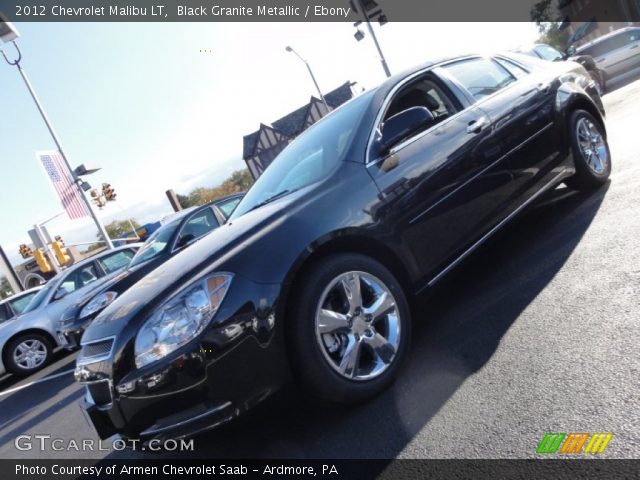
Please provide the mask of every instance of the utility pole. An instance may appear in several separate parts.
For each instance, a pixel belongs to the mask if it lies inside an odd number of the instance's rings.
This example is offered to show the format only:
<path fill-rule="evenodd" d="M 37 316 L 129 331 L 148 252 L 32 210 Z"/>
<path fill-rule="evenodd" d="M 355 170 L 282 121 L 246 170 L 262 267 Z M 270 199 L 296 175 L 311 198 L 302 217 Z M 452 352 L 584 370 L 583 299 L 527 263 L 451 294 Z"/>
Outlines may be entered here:
<path fill-rule="evenodd" d="M 54 130 L 52 125 L 28 78 L 21 64 L 22 54 L 17 44 L 14 39 L 12 42 L 19 56 L 14 60 L 9 60 L 4 51 L 0 49 L 5 60 L 9 65 L 16 66 L 47 128 L 64 162 L 66 168 L 69 174 L 73 178 L 75 187 L 94 221 L 108 249 L 113 249 L 114 247 L 106 230 L 98 218 L 90 202 L 85 196 L 81 186 L 82 180 L 78 178 L 74 171 L 71 167 L 60 141 Z M 17 31 L 14 30 L 15 38 L 17 38 Z"/>

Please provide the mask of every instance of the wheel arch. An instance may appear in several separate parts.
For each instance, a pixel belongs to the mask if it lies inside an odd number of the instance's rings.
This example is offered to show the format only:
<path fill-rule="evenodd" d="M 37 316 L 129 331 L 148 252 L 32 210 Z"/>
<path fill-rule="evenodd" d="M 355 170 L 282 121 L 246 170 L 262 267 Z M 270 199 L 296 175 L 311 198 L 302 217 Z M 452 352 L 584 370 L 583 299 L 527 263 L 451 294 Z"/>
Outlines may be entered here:
<path fill-rule="evenodd" d="M 413 291 L 414 284 L 411 279 L 408 268 L 394 250 L 378 240 L 360 233 L 343 233 L 341 234 L 334 234 L 316 242 L 305 249 L 289 271 L 284 281 L 277 308 L 277 315 L 281 318 L 286 318 L 286 307 L 295 295 L 301 284 L 300 280 L 319 262 L 326 257 L 343 253 L 361 254 L 370 257 L 384 265 L 395 277 L 409 297 Z"/>
<path fill-rule="evenodd" d="M 607 136 L 606 127 L 602 113 L 595 102 L 589 96 L 582 92 L 564 85 L 558 92 L 556 100 L 556 104 L 564 118 L 564 125 L 568 126 L 569 119 L 572 113 L 577 110 L 584 110 L 591 114 L 602 128 L 605 136 Z"/>

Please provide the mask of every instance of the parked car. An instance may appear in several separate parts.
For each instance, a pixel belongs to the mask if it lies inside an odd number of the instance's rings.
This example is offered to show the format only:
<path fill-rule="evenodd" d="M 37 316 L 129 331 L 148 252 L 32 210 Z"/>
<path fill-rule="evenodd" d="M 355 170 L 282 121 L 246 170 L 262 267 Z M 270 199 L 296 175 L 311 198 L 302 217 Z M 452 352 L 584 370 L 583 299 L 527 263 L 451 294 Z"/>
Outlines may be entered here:
<path fill-rule="evenodd" d="M 36 294 L 43 286 L 38 286 L 18 293 L 4 300 L 0 301 L 0 324 L 20 314 L 27 306 Z"/>
<path fill-rule="evenodd" d="M 225 224 L 154 270 L 104 309 L 85 331 L 74 377 L 87 386 L 82 406 L 101 439 L 119 433 L 124 437 L 149 439 L 190 435 L 232 419 L 263 400 L 292 378 L 311 395 L 334 402 L 358 402 L 382 392 L 396 377 L 409 350 L 412 318 L 407 298 L 430 288 L 535 200 L 562 182 L 584 191 L 606 183 L 611 167 L 601 106 L 585 90 L 587 71 L 574 62 L 560 62 L 553 68 L 533 68 L 504 57 L 467 56 L 429 63 L 390 78 L 380 86 L 364 93 L 327 115 L 291 142 L 257 180 Z"/>
<path fill-rule="evenodd" d="M 90 289 L 96 285 L 109 279 L 126 267 L 140 246 L 134 244 L 112 250 L 103 252 L 82 261 L 57 274 L 44 285 L 31 300 L 21 314 L 10 320 L 0 323 L 0 374 L 8 371 L 17 375 L 28 375 L 46 366 L 50 360 L 53 350 L 61 344 L 56 334 L 56 328 L 61 316 L 68 307 L 76 302 Z"/>
<path fill-rule="evenodd" d="M 150 236 L 125 270 L 106 283 L 100 285 L 82 298 L 79 302 L 69 307 L 60 320 L 58 328 L 58 337 L 65 348 L 72 350 L 79 347 L 83 332 L 95 317 L 108 305 L 139 280 L 180 251 L 197 241 L 224 223 L 243 197 L 244 192 L 227 196 L 198 207 L 192 207 L 175 214 Z"/>
<path fill-rule="evenodd" d="M 578 47 L 575 51 L 575 55 L 588 55 L 593 57 L 598 68 L 604 72 L 605 79 L 605 84 L 615 78 L 635 68 L 640 67 L 640 27 L 626 27 L 602 36 L 582 46 Z"/>
<path fill-rule="evenodd" d="M 547 61 L 563 61 L 565 60 L 574 61 L 582 65 L 587 71 L 596 84 L 600 95 L 605 92 L 605 74 L 597 65 L 592 56 L 586 54 L 576 55 L 570 55 L 563 53 L 551 46 L 546 44 L 534 44 L 529 46 L 519 48 L 514 51 Z"/>

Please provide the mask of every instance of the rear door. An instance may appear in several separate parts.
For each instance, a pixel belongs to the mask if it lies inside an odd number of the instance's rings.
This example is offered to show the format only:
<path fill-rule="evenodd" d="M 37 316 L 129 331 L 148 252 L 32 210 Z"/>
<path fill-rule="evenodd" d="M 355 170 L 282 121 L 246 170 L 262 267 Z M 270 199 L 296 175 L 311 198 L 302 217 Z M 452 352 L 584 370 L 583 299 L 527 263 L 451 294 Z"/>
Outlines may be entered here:
<path fill-rule="evenodd" d="M 483 111 L 490 121 L 491 127 L 484 139 L 483 154 L 489 156 L 511 172 L 514 182 L 503 207 L 489 222 L 488 227 L 517 208 L 532 195 L 555 174 L 554 170 L 560 161 L 560 151 L 562 144 L 558 138 L 558 132 L 554 129 L 555 75 L 551 69 L 527 69 L 507 59 L 477 58 L 447 65 L 442 68 L 463 86 L 474 99 L 476 107 Z"/>
<path fill-rule="evenodd" d="M 368 169 L 382 193 L 386 206 L 384 214 L 392 217 L 399 231 L 390 234 L 402 239 L 403 246 L 411 251 L 422 271 L 429 272 L 428 280 L 457 256 L 476 238 L 500 217 L 513 187 L 509 168 L 499 161 L 500 153 L 490 141 L 492 128 L 490 120 L 484 111 L 473 105 L 446 76 L 439 76 L 435 70 L 417 79 L 416 85 L 442 105 L 432 111 L 435 115 L 435 123 L 424 130 L 404 140 L 382 158 L 369 158 Z M 389 110 L 393 113 L 393 103 L 406 93 L 401 89 L 390 102 Z M 404 90 L 414 88 L 409 84 Z"/>

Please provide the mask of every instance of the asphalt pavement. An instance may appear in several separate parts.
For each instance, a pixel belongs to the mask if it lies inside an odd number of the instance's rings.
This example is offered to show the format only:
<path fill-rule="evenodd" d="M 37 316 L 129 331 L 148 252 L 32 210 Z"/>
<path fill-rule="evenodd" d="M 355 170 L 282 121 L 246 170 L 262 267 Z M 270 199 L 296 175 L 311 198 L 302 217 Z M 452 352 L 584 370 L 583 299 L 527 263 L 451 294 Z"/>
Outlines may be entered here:
<path fill-rule="evenodd" d="M 416 324 L 411 355 L 400 378 L 390 390 L 364 405 L 331 408 L 308 400 L 291 388 L 279 393 L 243 419 L 194 438 L 195 451 L 170 455 L 221 458 L 534 458 L 537 446 L 546 432 L 610 432 L 614 434 L 602 458 L 640 458 L 640 191 L 640 81 L 624 80 L 604 97 L 614 169 L 609 184 L 591 194 L 579 194 L 562 187 L 548 194 L 539 203 L 451 275 L 430 296 L 421 298 L 415 308 Z M 158 456 L 147 452 L 116 451 L 107 443 L 88 451 L 19 450 L 14 443 L 18 435 L 46 435 L 67 440 L 97 439 L 76 405 L 84 392 L 71 375 L 75 357 L 58 353 L 55 362 L 36 375 L 20 380 L 7 376 L 0 378 L 0 458 L 121 458 Z"/>

